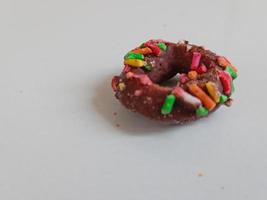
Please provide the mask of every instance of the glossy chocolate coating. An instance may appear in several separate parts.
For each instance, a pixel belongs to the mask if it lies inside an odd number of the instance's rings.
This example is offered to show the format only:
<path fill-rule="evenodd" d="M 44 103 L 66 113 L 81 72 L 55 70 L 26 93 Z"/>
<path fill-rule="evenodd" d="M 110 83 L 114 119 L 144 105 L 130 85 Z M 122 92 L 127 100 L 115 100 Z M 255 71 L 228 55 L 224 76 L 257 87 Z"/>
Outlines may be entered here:
<path fill-rule="evenodd" d="M 205 91 L 206 89 L 205 84 L 209 81 L 214 82 L 219 90 L 219 92 L 223 92 L 221 83 L 218 74 L 219 70 L 224 70 L 216 63 L 216 54 L 199 46 L 189 44 L 185 42 L 176 44 L 176 43 L 165 42 L 167 49 L 166 51 L 161 51 L 160 55 L 156 56 L 152 54 L 145 56 L 145 61 L 153 67 L 151 71 L 141 68 L 130 67 L 128 71 L 122 72 L 120 76 L 115 76 L 112 80 L 118 83 L 124 83 L 126 87 L 124 90 L 115 89 L 115 96 L 125 107 L 135 112 L 141 113 L 143 115 L 152 119 L 178 123 L 182 123 L 195 120 L 199 117 L 196 116 L 196 109 L 199 105 L 199 101 L 191 101 L 195 99 L 190 98 L 190 101 L 185 101 L 186 98 L 177 96 L 172 112 L 170 114 L 164 115 L 161 113 L 161 109 L 167 95 L 173 91 L 175 87 L 169 86 L 161 86 L 165 82 L 178 74 L 190 72 L 191 61 L 192 63 L 193 52 L 199 52 L 201 55 L 201 61 L 208 69 L 206 73 L 198 75 L 196 80 L 190 80 L 185 83 L 178 82 L 177 85 L 183 89 L 186 93 L 188 90 L 188 84 L 196 83 Z M 152 81 L 149 82 L 142 80 L 143 75 L 146 75 Z M 217 104 L 216 108 L 212 111 L 215 111 L 221 104 Z"/>

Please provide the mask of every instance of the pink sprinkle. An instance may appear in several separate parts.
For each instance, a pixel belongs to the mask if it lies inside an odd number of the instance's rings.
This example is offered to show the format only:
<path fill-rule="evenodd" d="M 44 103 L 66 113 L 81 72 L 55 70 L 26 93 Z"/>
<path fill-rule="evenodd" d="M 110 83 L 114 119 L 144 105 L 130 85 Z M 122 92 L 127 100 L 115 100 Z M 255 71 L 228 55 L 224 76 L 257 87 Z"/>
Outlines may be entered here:
<path fill-rule="evenodd" d="M 191 70 L 196 70 L 198 68 L 201 56 L 202 55 L 198 52 L 193 52 L 193 56 L 191 66 Z"/>
<path fill-rule="evenodd" d="M 181 74 L 179 77 L 180 84 L 181 83 L 183 84 L 186 83 L 189 79 L 186 74 Z"/>
<path fill-rule="evenodd" d="M 201 101 L 197 98 L 188 93 L 181 88 L 182 87 L 177 86 L 177 88 L 176 86 L 172 92 L 175 96 L 177 99 L 181 99 L 185 102 L 189 103 L 190 104 L 196 105 L 196 107 L 201 105 Z"/>
<path fill-rule="evenodd" d="M 144 74 L 134 74 L 135 79 L 136 78 L 139 78 L 141 83 L 145 85 L 152 85 L 152 82 L 148 76 Z"/>
<path fill-rule="evenodd" d="M 203 64 L 199 64 L 201 65 L 197 68 L 197 72 L 200 74 L 207 72 L 207 67 Z"/>
<path fill-rule="evenodd" d="M 126 73 L 126 78 L 129 79 L 135 75 L 131 72 L 127 72 L 129 73 Z"/>
<path fill-rule="evenodd" d="M 142 94 L 142 90 L 135 90 L 134 95 L 136 96 L 140 96 Z"/>
<path fill-rule="evenodd" d="M 123 72 L 124 73 L 126 73 L 130 71 L 130 66 L 128 65 L 124 65 Z"/>
<path fill-rule="evenodd" d="M 172 92 L 174 95 L 178 97 L 183 95 L 184 91 L 181 87 L 177 86 L 177 88 L 176 86 Z"/>
<path fill-rule="evenodd" d="M 151 85 L 152 83 L 152 82 L 147 75 L 141 75 L 140 80 L 142 84 L 147 85 Z"/>

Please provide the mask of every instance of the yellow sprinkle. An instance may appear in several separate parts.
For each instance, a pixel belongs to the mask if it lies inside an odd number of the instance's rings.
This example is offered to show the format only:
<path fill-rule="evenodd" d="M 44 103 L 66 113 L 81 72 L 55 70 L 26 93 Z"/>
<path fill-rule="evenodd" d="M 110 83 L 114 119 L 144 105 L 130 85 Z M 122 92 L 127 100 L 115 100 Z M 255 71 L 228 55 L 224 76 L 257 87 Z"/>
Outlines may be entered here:
<path fill-rule="evenodd" d="M 127 59 L 124 61 L 124 65 L 125 64 L 135 67 L 141 67 L 147 64 L 146 63 L 146 62 L 142 60 L 136 59 Z"/>
<path fill-rule="evenodd" d="M 220 99 L 220 94 L 218 90 L 218 89 L 214 83 L 209 81 L 210 82 L 206 83 L 206 87 L 208 92 L 212 98 L 216 103 L 219 103 Z"/>
<path fill-rule="evenodd" d="M 122 91 L 126 88 L 126 85 L 123 83 L 119 83 L 118 86 L 119 90 Z"/>

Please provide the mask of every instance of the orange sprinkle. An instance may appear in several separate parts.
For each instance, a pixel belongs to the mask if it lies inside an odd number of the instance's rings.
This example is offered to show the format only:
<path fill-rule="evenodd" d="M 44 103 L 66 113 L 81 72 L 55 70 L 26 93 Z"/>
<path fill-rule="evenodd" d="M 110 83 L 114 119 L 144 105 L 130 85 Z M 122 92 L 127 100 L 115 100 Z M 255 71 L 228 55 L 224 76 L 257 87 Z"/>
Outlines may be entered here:
<path fill-rule="evenodd" d="M 218 56 L 217 59 L 218 64 L 223 67 L 231 66 L 234 71 L 237 72 L 238 71 L 236 67 L 233 65 L 231 63 L 228 59 L 222 56 Z"/>
<path fill-rule="evenodd" d="M 195 71 L 190 71 L 188 74 L 189 79 L 194 80 L 197 78 L 198 73 Z"/>
<path fill-rule="evenodd" d="M 189 86 L 188 84 L 189 91 L 194 95 L 199 98 L 205 107 L 210 111 L 215 108 L 216 104 L 200 87 L 196 84 L 190 84 Z"/>
<path fill-rule="evenodd" d="M 236 67 L 233 65 L 231 65 L 232 69 L 236 72 L 238 71 Z"/>
<path fill-rule="evenodd" d="M 217 56 L 217 61 L 220 66 L 225 68 L 227 66 L 232 64 L 224 57 L 220 56 L 218 58 Z"/>
<path fill-rule="evenodd" d="M 132 51 L 132 52 L 145 55 L 147 54 L 151 54 L 152 52 L 152 50 L 148 47 L 144 47 L 146 48 L 140 48 Z"/>
<path fill-rule="evenodd" d="M 129 79 L 133 77 L 135 75 L 131 72 L 127 72 L 129 73 L 125 73 L 127 74 L 125 75 L 127 79 Z"/>

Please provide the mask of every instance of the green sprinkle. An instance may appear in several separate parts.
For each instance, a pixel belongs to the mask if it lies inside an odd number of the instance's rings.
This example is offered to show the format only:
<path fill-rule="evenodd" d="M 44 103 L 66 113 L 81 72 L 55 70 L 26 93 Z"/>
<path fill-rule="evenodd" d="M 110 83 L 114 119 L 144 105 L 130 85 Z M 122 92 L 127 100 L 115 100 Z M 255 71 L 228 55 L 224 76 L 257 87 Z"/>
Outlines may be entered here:
<path fill-rule="evenodd" d="M 199 117 L 203 117 L 207 116 L 209 112 L 208 109 L 202 106 L 200 106 L 196 111 L 196 115 Z"/>
<path fill-rule="evenodd" d="M 131 52 L 127 53 L 124 57 L 124 59 L 139 59 L 143 60 L 144 59 L 144 55 Z"/>
<path fill-rule="evenodd" d="M 172 109 L 176 99 L 174 95 L 171 94 L 167 96 L 163 105 L 161 109 L 161 113 L 164 115 L 171 113 Z"/>
<path fill-rule="evenodd" d="M 151 71 L 152 70 L 152 66 L 150 64 L 146 64 L 144 67 L 146 70 Z"/>
<path fill-rule="evenodd" d="M 237 78 L 237 74 L 233 69 L 231 66 L 227 66 L 226 69 L 226 71 L 230 74 L 233 79 L 236 79 Z"/>
<path fill-rule="evenodd" d="M 228 97 L 224 95 L 221 95 L 220 98 L 220 102 L 221 104 L 225 103 L 228 99 Z"/>
<path fill-rule="evenodd" d="M 231 81 L 231 86 L 232 90 L 231 93 L 232 95 L 235 91 L 235 84 L 234 86 L 233 81 Z"/>
<path fill-rule="evenodd" d="M 158 46 L 161 50 L 166 51 L 167 49 L 167 48 L 166 44 L 163 43 L 159 43 Z"/>

